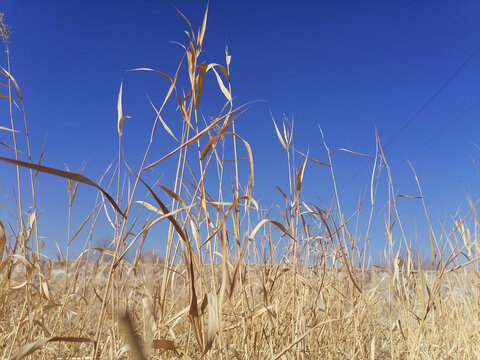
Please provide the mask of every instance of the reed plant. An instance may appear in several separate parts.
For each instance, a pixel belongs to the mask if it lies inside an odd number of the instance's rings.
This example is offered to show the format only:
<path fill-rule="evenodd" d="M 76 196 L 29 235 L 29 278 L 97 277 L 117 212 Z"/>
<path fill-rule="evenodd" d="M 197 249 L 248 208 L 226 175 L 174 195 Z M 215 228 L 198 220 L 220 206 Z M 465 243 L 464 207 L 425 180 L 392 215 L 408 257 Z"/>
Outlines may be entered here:
<path fill-rule="evenodd" d="M 231 80 L 230 66 L 232 58 L 226 48 L 223 64 L 201 62 L 207 23 L 208 7 L 198 32 L 181 12 L 188 28 L 184 52 L 174 75 L 149 68 L 131 69 L 158 75 L 166 82 L 164 99 L 156 106 L 150 134 L 146 134 L 142 161 L 137 167 L 125 161 L 123 132 L 128 119 L 123 110 L 123 84 L 119 90 L 117 106 L 118 157 L 97 183 L 78 172 L 44 166 L 42 156 L 34 163 L 30 150 L 26 113 L 20 88 L 12 73 L 9 56 L 9 34 L 3 14 L 0 19 L 1 36 L 6 48 L 6 68 L 1 68 L 2 86 L 1 101 L 8 101 L 10 123 L 0 124 L 2 176 L 8 171 L 16 172 L 16 211 L 0 202 L 8 217 L 0 223 L 0 358 L 7 359 L 155 359 L 468 359 L 480 357 L 478 230 L 480 224 L 473 201 L 469 212 L 438 234 L 429 225 L 431 265 L 422 261 L 406 236 L 397 207 L 398 194 L 378 135 L 369 193 L 369 220 L 361 239 L 350 230 L 361 209 L 350 215 L 343 213 L 332 159 L 340 149 L 331 150 L 322 135 L 326 161 L 320 161 L 294 147 L 294 125 L 286 119 L 279 122 L 272 117 L 272 129 L 278 137 L 279 157 L 287 160 L 288 189 L 277 188 L 283 199 L 279 217 L 263 210 L 255 197 L 255 160 L 248 138 L 238 133 L 236 125 L 250 104 L 236 105 Z M 74 206 L 79 185 L 98 189 L 97 201 L 76 229 L 69 224 L 67 244 L 59 244 L 66 256 L 55 260 L 43 253 L 37 224 L 36 183 L 38 176 L 58 176 L 67 179 L 68 211 Z M 388 193 L 384 261 L 373 266 L 368 260 L 370 234 L 380 171 L 385 175 Z M 326 206 L 307 201 L 302 194 L 304 180 L 310 166 L 322 166 L 330 171 L 332 202 Z M 152 241 L 151 231 L 166 222 L 162 256 L 142 257 L 144 244 Z M 111 238 L 102 246 L 92 246 L 92 235 L 99 218 L 106 218 L 111 228 Z M 202 104 L 207 96 L 221 96 L 224 103 L 217 115 L 208 121 L 201 115 Z M 152 153 L 152 145 L 168 136 L 177 145 L 160 157 Z M 162 182 L 153 172 L 167 161 L 175 161 L 174 171 Z M 85 238 L 84 250 L 73 259 L 69 251 L 70 243 Z M 168 103 L 176 105 L 180 119 L 166 119 L 163 111 Z M 203 93 L 205 81 L 218 85 L 218 94 Z M 418 180 L 419 195 L 415 201 L 423 201 Z M 172 126 L 173 121 L 181 121 L 181 126 Z"/>

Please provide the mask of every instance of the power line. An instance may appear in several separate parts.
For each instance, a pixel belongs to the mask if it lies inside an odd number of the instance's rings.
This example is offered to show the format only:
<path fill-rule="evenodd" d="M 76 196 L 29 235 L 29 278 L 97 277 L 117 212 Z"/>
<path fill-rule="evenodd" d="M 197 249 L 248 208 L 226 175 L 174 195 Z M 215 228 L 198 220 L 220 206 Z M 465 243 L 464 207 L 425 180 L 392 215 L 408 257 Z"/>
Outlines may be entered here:
<path fill-rule="evenodd" d="M 476 106 L 480 104 L 480 99 L 476 101 L 469 107 L 447 124 L 437 131 L 435 135 L 434 135 L 421 145 L 413 152 L 409 155 L 410 158 L 417 154 L 437 138 L 446 130 L 460 120 L 466 115 L 473 110 Z M 400 162 L 393 168 L 394 170 L 401 166 L 401 165 L 405 163 L 403 162 L 404 161 Z"/>
<path fill-rule="evenodd" d="M 467 58 L 447 79 L 437 90 L 419 109 L 389 140 L 383 147 L 384 151 L 401 133 L 403 133 L 408 126 L 420 116 L 423 112 L 435 99 L 459 74 L 475 57 L 480 51 L 480 44 Z M 344 186 L 348 185 L 362 173 L 373 161 L 372 159 L 361 168 L 346 182 Z"/>

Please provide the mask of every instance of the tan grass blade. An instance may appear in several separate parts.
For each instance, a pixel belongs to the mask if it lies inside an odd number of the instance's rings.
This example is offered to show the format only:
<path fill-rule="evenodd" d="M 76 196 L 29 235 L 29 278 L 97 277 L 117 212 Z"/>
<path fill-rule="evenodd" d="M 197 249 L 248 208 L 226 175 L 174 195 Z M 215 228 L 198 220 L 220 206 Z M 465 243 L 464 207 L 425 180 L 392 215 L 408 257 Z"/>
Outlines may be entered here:
<path fill-rule="evenodd" d="M 195 110 L 198 110 L 203 89 L 205 77 L 207 70 L 208 66 L 205 62 L 199 65 L 200 66 L 199 73 L 196 80 L 196 89 L 195 106 Z"/>
<path fill-rule="evenodd" d="M 18 133 L 21 131 L 15 130 L 15 131 L 9 128 L 8 128 L 1 126 L 0 125 L 0 130 L 2 130 L 12 132 Z"/>
<path fill-rule="evenodd" d="M 206 134 L 212 128 L 221 120 L 217 119 L 214 121 L 207 127 L 192 138 L 188 141 L 182 144 L 178 147 L 160 159 L 142 169 L 142 172 L 151 168 L 157 165 L 173 155 L 184 148 L 185 147 L 195 142 Z"/>
<path fill-rule="evenodd" d="M 273 115 L 270 110 L 270 112 L 277 136 L 281 144 L 286 151 L 288 151 L 288 149 L 284 140 L 281 134 L 273 117 Z"/>
<path fill-rule="evenodd" d="M 161 72 L 157 72 L 167 77 L 170 81 L 170 86 L 168 91 L 164 98 L 162 105 L 158 110 L 158 114 L 160 114 L 170 97 L 172 93 L 175 89 L 177 78 L 183 63 L 183 57 L 178 66 L 175 74 L 173 79 L 172 79 L 167 75 Z M 157 119 L 156 119 L 153 127 L 151 133 L 150 141 L 152 142 L 157 124 Z"/>
<path fill-rule="evenodd" d="M 95 247 L 90 250 L 93 250 L 98 251 L 107 255 L 111 256 L 112 258 L 116 256 L 115 255 L 114 252 L 110 251 L 110 250 L 98 247 Z"/>
<path fill-rule="evenodd" d="M 217 327 L 217 295 L 213 292 L 207 294 L 207 312 L 208 316 L 206 340 L 204 346 L 203 354 L 205 355 L 210 349 L 212 346 L 216 335 Z"/>
<path fill-rule="evenodd" d="M 177 93 L 176 95 L 178 107 L 180 110 L 181 111 L 183 120 L 187 123 L 190 128 L 193 129 L 190 119 L 187 113 L 187 109 L 185 108 L 184 103 L 183 103 L 188 96 L 190 96 L 190 91 L 185 98 L 183 101 Z"/>
<path fill-rule="evenodd" d="M 130 71 L 148 71 L 155 72 L 165 77 L 172 83 L 174 83 L 174 82 L 171 77 L 167 74 L 163 72 L 150 68 L 143 67 L 141 68 L 136 68 L 128 70 Z"/>
<path fill-rule="evenodd" d="M 225 114 L 224 116 L 217 118 L 213 121 L 204 129 L 192 138 L 167 154 L 160 159 L 149 165 L 141 169 L 142 172 L 151 168 L 152 168 L 170 157 L 185 147 L 190 145 L 198 140 L 210 131 L 213 127 L 217 125 L 219 121 L 228 117 Z M 231 122 L 247 110 L 243 110 L 242 112 L 231 119 L 228 124 L 224 125 L 225 128 L 229 126 Z M 235 112 L 246 106 L 247 104 L 240 106 L 234 110 L 229 113 L 230 114 Z M 191 124 L 188 125 L 191 126 Z"/>
<path fill-rule="evenodd" d="M 176 201 L 180 203 L 184 206 L 186 206 L 185 202 L 183 200 L 180 196 L 173 191 L 166 187 L 160 184 L 157 184 L 157 186 L 158 186 L 170 196 L 176 200 Z"/>
<path fill-rule="evenodd" d="M 370 194 L 371 206 L 373 207 L 375 203 L 375 197 L 374 186 L 375 174 L 377 165 L 378 157 L 378 143 L 376 143 L 376 151 L 374 161 L 374 165 L 372 169 L 372 172 L 370 184 Z"/>
<path fill-rule="evenodd" d="M 237 134 L 232 132 L 227 132 L 219 134 L 218 135 L 210 139 L 210 140 L 207 144 L 202 152 L 200 159 L 201 160 L 203 160 L 211 148 L 213 144 L 217 139 L 222 137 L 226 135 L 230 135 L 234 136 L 243 142 L 247 151 L 248 156 L 249 160 L 251 175 L 252 185 L 253 187 L 254 177 L 254 167 L 253 156 L 251 148 L 249 144 L 241 137 Z"/>
<path fill-rule="evenodd" d="M 52 298 L 48 285 L 48 283 L 43 281 L 41 283 L 41 288 L 45 296 L 51 303 L 55 303 L 54 299 Z"/>
<path fill-rule="evenodd" d="M 340 151 L 351 153 L 356 155 L 365 156 L 370 156 L 367 154 L 359 153 L 348 149 L 342 148 L 338 148 L 340 149 L 336 149 L 330 152 L 329 156 L 332 156 L 335 152 Z"/>
<path fill-rule="evenodd" d="M 190 205 L 185 207 L 179 208 L 175 210 L 163 215 L 158 218 L 154 219 L 143 231 L 146 231 L 153 227 L 156 224 L 161 221 L 177 214 L 184 211 L 188 211 L 192 208 L 196 206 L 196 203 L 194 203 Z M 160 212 L 159 214 L 161 214 L 161 209 Z"/>
<path fill-rule="evenodd" d="M 153 109 L 155 110 L 157 118 L 155 118 L 161 121 L 162 125 L 169 135 L 174 138 L 178 143 L 179 141 L 175 136 L 171 130 L 165 122 L 161 116 L 160 111 L 159 109 L 158 111 L 150 99 L 151 98 L 147 96 L 150 103 Z"/>
<path fill-rule="evenodd" d="M 161 120 L 163 125 L 163 120 L 158 118 L 159 113 L 160 114 L 175 88 L 175 86 L 178 76 L 181 67 L 183 62 L 183 58 L 182 60 L 177 68 L 177 70 L 173 79 L 168 75 L 162 72 L 149 68 L 136 68 L 129 71 L 150 71 L 155 72 L 167 78 L 170 82 L 170 86 L 168 91 L 164 98 L 162 105 L 159 109 L 157 113 L 158 114 L 154 124 L 152 128 L 150 139 L 151 143 L 153 140 L 158 120 Z M 177 142 L 179 141 L 175 138 Z"/>
<path fill-rule="evenodd" d="M 293 237 L 283 225 L 277 221 L 268 219 L 262 219 L 256 226 L 252 231 L 249 236 L 246 240 L 246 243 L 243 247 L 243 249 L 239 258 L 242 259 L 244 258 L 247 252 L 250 245 L 255 237 L 256 233 L 260 230 L 261 227 L 267 223 L 270 223 L 274 225 L 279 229 L 286 235 L 295 241 L 294 237 Z M 232 280 L 230 291 L 230 297 L 233 293 L 233 289 L 235 285 L 236 281 L 236 277 L 240 268 L 241 261 L 238 261 L 235 268 Z"/>
<path fill-rule="evenodd" d="M 304 157 L 308 158 L 308 160 L 309 160 L 320 165 L 327 166 L 327 167 L 331 167 L 331 165 L 317 160 L 310 157 L 296 149 L 294 149 L 296 153 L 297 153 L 303 156 Z"/>
<path fill-rule="evenodd" d="M 223 82 L 223 81 L 218 73 L 213 66 L 212 69 L 214 72 L 216 76 L 218 85 L 219 85 L 220 89 L 225 97 L 231 102 L 232 101 L 232 97 L 230 92 L 229 91 L 225 86 Z"/>
<path fill-rule="evenodd" d="M 0 73 L 2 73 L 8 78 L 12 81 L 16 89 L 18 98 L 21 100 L 23 99 L 23 97 L 17 82 L 13 76 L 6 70 L 2 67 Z"/>
<path fill-rule="evenodd" d="M 198 345 L 200 349 L 204 349 L 204 344 L 202 326 L 200 315 L 198 309 L 197 302 L 197 298 L 195 289 L 193 276 L 192 275 L 190 280 L 191 284 L 191 301 L 189 311 L 189 318 L 191 322 L 194 332 L 195 337 Z M 193 271 L 190 272 L 193 274 Z"/>
<path fill-rule="evenodd" d="M 371 360 L 375 360 L 375 350 L 376 346 L 375 348 L 376 339 L 375 335 L 374 335 L 371 342 L 370 347 L 370 358 Z"/>
<path fill-rule="evenodd" d="M 206 144 L 204 149 L 200 157 L 200 160 L 204 160 L 204 159 L 215 142 L 216 141 L 221 138 L 227 135 L 232 135 L 234 134 L 230 132 L 226 133 L 224 132 L 225 133 L 221 133 L 211 138 L 207 144 Z"/>
<path fill-rule="evenodd" d="M 11 360 L 20 360 L 30 355 L 36 351 L 40 349 L 49 342 L 73 342 L 94 343 L 95 341 L 89 338 L 77 337 L 46 337 L 38 340 L 29 344 L 25 345 L 20 349 L 18 353 L 8 359 Z"/>
<path fill-rule="evenodd" d="M 189 20 L 188 19 L 179 9 L 175 8 L 175 9 L 187 23 L 190 28 L 191 30 L 192 28 L 192 26 Z"/>
<path fill-rule="evenodd" d="M 198 33 L 197 40 L 197 48 L 200 49 L 202 48 L 203 43 L 206 29 L 207 21 L 208 9 L 209 5 L 207 1 L 207 6 L 205 12 L 203 22 L 201 27 Z"/>
<path fill-rule="evenodd" d="M 303 178 L 307 161 L 308 159 L 308 153 L 304 161 L 301 166 L 297 174 L 296 179 L 297 184 L 296 185 L 297 196 L 299 197 L 301 192 Z"/>
<path fill-rule="evenodd" d="M 107 209 L 106 203 L 105 202 L 103 198 L 102 197 L 103 201 L 103 206 L 104 212 L 111 227 L 115 230 L 115 225 L 112 220 Z"/>
<path fill-rule="evenodd" d="M 395 195 L 396 197 L 405 198 L 418 199 L 422 199 L 422 197 L 421 196 L 417 196 L 407 195 L 397 194 L 399 195 Z"/>
<path fill-rule="evenodd" d="M 211 69 L 215 67 L 219 69 L 224 75 L 226 79 L 230 82 L 230 76 L 227 70 L 223 65 L 215 63 L 211 63 L 208 65 L 207 72 Z"/>
<path fill-rule="evenodd" d="M 246 200 L 252 203 L 258 212 L 259 208 L 258 204 L 255 199 L 249 196 L 241 196 L 234 202 L 223 202 L 211 201 L 207 201 L 207 203 L 213 206 L 220 211 L 220 207 L 226 207 L 226 206 L 230 207 L 237 206 L 241 200 Z"/>
<path fill-rule="evenodd" d="M 14 290 L 18 290 L 23 288 L 28 284 L 28 280 L 26 281 L 25 281 L 19 284 L 11 286 L 10 287 L 9 289 Z"/>
<path fill-rule="evenodd" d="M 80 226 L 72 237 L 72 238 L 68 240 L 68 244 L 70 244 L 80 233 L 84 227 L 90 219 L 97 209 L 98 207 L 99 206 L 95 207 L 94 208 L 86 218 Z"/>
<path fill-rule="evenodd" d="M 49 174 L 80 182 L 81 183 L 92 186 L 98 189 L 108 200 L 118 213 L 122 215 L 125 219 L 125 214 L 121 211 L 119 207 L 110 195 L 97 184 L 92 181 L 83 175 L 45 166 L 4 157 L 0 157 L 0 161 L 32 169 L 41 172 Z"/>
<path fill-rule="evenodd" d="M 224 213 L 222 220 L 223 224 L 226 221 L 229 215 L 234 208 L 239 205 L 241 201 L 246 200 L 254 205 L 257 211 L 259 210 L 258 204 L 252 197 L 248 196 L 241 196 L 236 199 Z M 202 247 L 206 244 L 221 231 L 221 227 L 217 227 L 215 231 L 211 233 L 209 237 L 202 243 L 200 247 Z M 208 201 L 207 203 L 213 206 L 219 211 L 220 211 L 219 207 L 218 207 L 216 202 L 214 202 Z"/>
<path fill-rule="evenodd" d="M 141 205 L 149 210 L 161 215 L 163 215 L 163 212 L 159 209 L 149 203 L 145 201 L 134 201 L 137 203 Z"/>
<path fill-rule="evenodd" d="M 188 65 L 189 75 L 192 88 L 194 88 L 195 84 L 195 80 L 196 76 L 195 77 L 196 67 L 196 56 L 194 48 L 192 42 L 190 45 L 190 49 L 186 51 Z"/>
<path fill-rule="evenodd" d="M 175 230 L 178 234 L 189 251 L 191 259 L 197 270 L 200 274 L 202 272 L 199 261 L 194 253 L 191 248 L 190 242 L 186 234 L 175 218 L 171 215 L 168 209 L 165 205 L 158 197 L 148 184 L 140 177 L 127 165 L 128 170 L 136 177 L 137 177 L 147 189 L 152 196 L 160 207 L 165 215 L 164 215 L 170 222 L 174 227 Z"/>
<path fill-rule="evenodd" d="M 228 50 L 228 46 L 225 47 L 226 63 L 227 67 L 229 67 L 231 62 L 232 57 L 233 56 L 229 55 Z"/>
<path fill-rule="evenodd" d="M 121 137 L 123 132 L 123 123 L 125 119 L 130 118 L 130 116 L 123 116 L 122 101 L 123 82 L 121 82 L 121 84 L 119 92 L 117 104 L 118 120 L 118 133 L 119 137 Z"/>
<path fill-rule="evenodd" d="M 0 140 L 0 145 L 4 146 L 10 149 L 15 151 L 15 147 L 9 145 L 1 141 Z M 24 154 L 24 153 L 20 151 L 17 148 L 17 152 L 23 154 Z"/>

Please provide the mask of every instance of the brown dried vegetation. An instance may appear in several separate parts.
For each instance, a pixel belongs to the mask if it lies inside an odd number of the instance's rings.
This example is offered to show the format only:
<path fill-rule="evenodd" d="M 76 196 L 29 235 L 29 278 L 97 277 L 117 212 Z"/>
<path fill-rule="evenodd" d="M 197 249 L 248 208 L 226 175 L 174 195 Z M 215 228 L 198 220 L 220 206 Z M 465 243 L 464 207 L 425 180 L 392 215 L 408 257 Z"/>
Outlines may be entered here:
<path fill-rule="evenodd" d="M 2 15 L 0 29 L 7 51 L 7 68 L 0 71 L 3 78 L 1 100 L 9 102 L 11 124 L 2 124 L 0 131 L 12 137 L 13 145 L 1 142 L 4 153 L 13 152 L 15 156 L 2 156 L 2 173 L 15 164 L 17 179 L 18 228 L 0 226 L 0 358 L 21 359 L 32 355 L 36 359 L 198 359 L 447 359 L 480 357 L 480 331 L 477 251 L 479 223 L 472 203 L 475 233 L 471 235 L 462 218 L 450 234 L 443 234 L 441 245 L 431 233 L 432 269 L 426 270 L 413 254 L 404 236 L 405 258 L 394 250 L 393 227 L 403 229 L 396 210 L 396 195 L 379 139 L 372 176 L 370 204 L 374 208 L 376 180 L 380 164 L 387 173 L 389 194 L 385 264 L 382 269 L 369 267 L 366 261 L 367 241 L 356 240 L 349 231 L 349 224 L 340 207 L 332 159 L 337 150 L 330 151 L 325 144 L 328 161 L 321 162 L 293 148 L 293 126 L 286 121 L 280 126 L 273 120 L 274 129 L 288 159 L 289 191 L 279 190 L 285 200 L 280 221 L 263 215 L 253 195 L 254 177 L 253 153 L 247 141 L 236 132 L 236 122 L 246 109 L 245 105 L 235 107 L 230 80 L 230 55 L 226 50 L 224 65 L 200 63 L 207 20 L 206 12 L 199 32 L 194 32 L 189 22 L 184 56 L 173 76 L 148 68 L 133 69 L 159 74 L 167 80 L 166 95 L 156 114 L 142 164 L 135 170 L 122 161 L 122 140 L 124 120 L 121 85 L 117 102 L 119 139 L 116 195 L 82 175 L 32 162 L 25 113 L 21 91 L 10 70 L 8 47 L 9 33 Z M 68 179 L 69 211 L 74 204 L 78 185 L 95 186 L 100 192 L 102 201 L 87 215 L 83 224 L 69 238 L 69 245 L 85 227 L 93 227 L 99 214 L 104 212 L 113 228 L 111 246 L 87 249 L 73 261 L 68 254 L 62 261 L 53 261 L 41 253 L 42 244 L 37 229 L 36 180 L 40 172 Z M 333 182 L 333 199 L 330 207 L 323 208 L 302 200 L 302 183 L 308 166 L 328 166 Z M 218 115 L 207 124 L 200 115 L 205 81 L 215 81 L 226 102 Z M 142 257 L 142 247 L 151 229 L 160 222 L 168 222 L 167 243 L 162 257 Z M 146 173 L 170 157 L 177 158 L 177 169 L 169 184 L 147 184 Z M 151 160 L 150 147 L 162 130 L 179 144 L 163 157 Z M 182 119 L 182 132 L 176 135 L 162 117 L 162 110 L 168 101 L 176 102 Z M 30 178 L 32 202 L 29 214 L 25 218 L 21 176 L 28 171 Z M 178 78 L 183 70 L 188 75 L 187 94 L 179 93 Z M 26 156 L 19 152 L 17 143 L 18 136 L 26 136 Z M 234 174 L 230 192 L 222 188 L 223 176 Z M 24 118 L 22 132 L 15 129 L 14 110 Z M 131 186 L 122 194 L 121 177 L 130 175 Z M 207 174 L 218 174 L 217 188 L 206 181 Z M 224 159 L 224 147 L 230 147 L 234 159 Z M 137 249 L 135 258 L 128 261 L 125 254 L 131 249 Z M 150 214 L 144 223 L 137 222 L 142 212 Z M 99 258 L 93 262 L 88 254 L 92 251 L 99 253 Z M 244 185 L 239 181 L 245 171 L 247 175 Z"/>

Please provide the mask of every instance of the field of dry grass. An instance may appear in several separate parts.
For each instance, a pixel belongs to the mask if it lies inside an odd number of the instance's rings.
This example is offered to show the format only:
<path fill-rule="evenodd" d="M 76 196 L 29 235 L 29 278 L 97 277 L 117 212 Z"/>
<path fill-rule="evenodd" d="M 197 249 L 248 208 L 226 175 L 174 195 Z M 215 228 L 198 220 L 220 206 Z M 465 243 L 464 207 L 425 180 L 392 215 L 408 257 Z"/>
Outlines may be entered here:
<path fill-rule="evenodd" d="M 402 253 L 395 243 L 392 229 L 403 228 L 396 208 L 396 193 L 388 165 L 378 138 L 369 199 L 372 210 L 375 206 L 375 177 L 382 163 L 388 179 L 388 193 L 385 260 L 380 268 L 367 265 L 368 243 L 351 235 L 349 222 L 341 208 L 331 158 L 336 153 L 325 146 L 328 161 L 324 164 L 293 148 L 293 125 L 272 121 L 288 167 L 289 189 L 279 189 L 283 197 L 281 221 L 264 215 L 254 197 L 254 155 L 248 142 L 236 130 L 236 121 L 247 107 L 234 105 L 229 68 L 231 58 L 227 50 L 222 65 L 200 62 L 208 13 L 198 32 L 190 27 L 184 55 L 175 74 L 158 73 L 168 84 L 163 104 L 157 107 L 141 165 L 132 169 L 122 158 L 123 121 L 122 86 L 118 98 L 118 157 L 108 190 L 80 174 L 33 163 L 21 89 L 10 69 L 8 31 L 2 17 L 0 23 L 2 39 L 7 51 L 6 67 L 1 70 L 2 100 L 10 103 L 10 124 L 2 123 L 2 136 L 8 133 L 10 146 L 2 141 L 1 172 L 11 169 L 16 175 L 17 224 L 0 225 L 0 359 L 200 359 L 480 359 L 480 336 L 478 248 L 478 222 L 474 205 L 466 216 L 451 226 L 452 231 L 436 237 L 432 229 L 430 249 L 433 264 L 426 267 L 402 237 Z M 68 181 L 70 208 L 74 206 L 78 186 L 93 186 L 99 190 L 99 201 L 79 229 L 72 229 L 72 238 L 83 228 L 94 228 L 97 216 L 107 216 L 112 228 L 112 242 L 103 248 L 86 249 L 77 258 L 49 259 L 43 252 L 37 225 L 36 175 L 65 177 Z M 309 166 L 328 166 L 333 186 L 331 207 L 323 208 L 302 198 L 302 183 Z M 199 112 L 207 93 L 203 93 L 204 81 L 215 81 L 226 103 L 215 118 L 206 122 Z M 168 223 L 166 246 L 160 262 L 158 257 L 142 258 L 142 247 L 149 237 L 149 231 L 159 223 Z M 153 168 L 172 157 L 178 162 L 170 183 L 147 182 Z M 181 133 L 175 134 L 161 114 L 166 102 L 176 103 L 183 125 Z M 174 138 L 179 145 L 159 159 L 149 153 L 153 142 L 164 136 Z M 223 176 L 233 177 L 233 183 L 222 189 Z M 25 137 L 26 149 L 17 146 L 18 137 Z M 28 190 L 21 185 L 26 178 L 31 181 Z M 218 176 L 218 182 L 206 181 L 210 176 Z M 185 72 L 187 83 L 177 83 Z M 127 192 L 124 182 L 125 177 L 131 182 Z M 466 225 L 467 217 L 474 226 L 469 230 Z M 225 147 L 234 157 L 225 158 Z M 135 71 L 155 71 L 144 67 Z M 365 230 L 368 239 L 370 221 Z M 127 258 L 129 251 L 137 255 Z"/>

